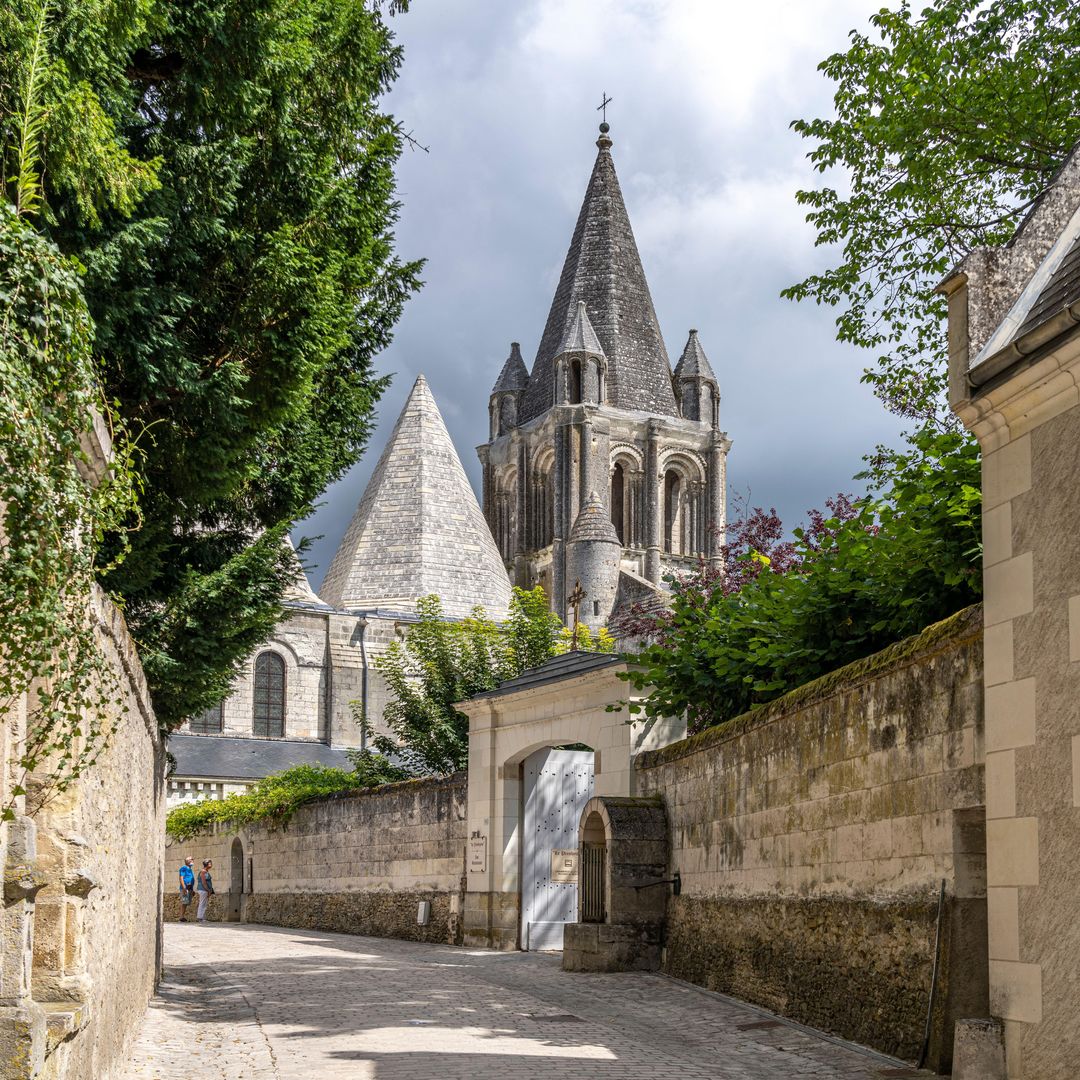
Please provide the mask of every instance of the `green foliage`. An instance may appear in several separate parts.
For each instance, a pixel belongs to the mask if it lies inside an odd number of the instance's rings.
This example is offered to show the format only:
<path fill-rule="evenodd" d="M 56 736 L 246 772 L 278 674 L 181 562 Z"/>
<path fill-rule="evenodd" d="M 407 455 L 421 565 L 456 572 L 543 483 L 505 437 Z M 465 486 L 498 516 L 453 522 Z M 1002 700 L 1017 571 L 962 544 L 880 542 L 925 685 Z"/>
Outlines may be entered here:
<path fill-rule="evenodd" d="M 735 592 L 725 591 L 722 578 L 711 582 L 694 577 L 674 582 L 673 609 L 657 626 L 657 640 L 644 649 L 628 681 L 649 695 L 636 710 L 651 716 L 687 715 L 693 731 L 718 724 L 843 665 L 868 655 L 974 602 L 981 594 L 979 457 L 976 449 L 963 436 L 926 429 L 914 435 L 910 450 L 877 459 L 863 476 L 872 488 L 849 520 L 828 519 L 813 535 L 797 529 L 793 567 L 780 573 L 766 563 Z"/>
<path fill-rule="evenodd" d="M 382 755 L 399 760 L 409 775 L 445 774 L 466 768 L 468 752 L 468 718 L 453 706 L 477 693 L 485 692 L 566 650 L 569 639 L 557 616 L 551 614 L 542 586 L 529 590 L 514 588 L 507 620 L 497 625 L 478 607 L 469 619 L 446 621 L 437 596 L 422 598 L 417 605 L 418 622 L 410 626 L 404 641 L 395 641 L 374 663 L 386 680 L 392 697 L 382 714 L 392 736 L 375 735 L 371 742 Z M 611 651 L 615 641 L 603 630 L 595 640 L 589 635 L 589 644 L 604 646 L 597 651 Z M 584 648 L 585 636 L 580 634 L 579 647 Z"/>
<path fill-rule="evenodd" d="M 6 713 L 20 696 L 30 691 L 25 739 L 20 745 L 14 797 L 25 793 L 28 774 L 35 774 L 34 800 L 41 802 L 93 764 L 109 733 L 105 717 L 118 706 L 117 682 L 96 637 L 91 607 L 102 533 L 134 513 L 136 489 L 131 464 L 132 447 L 119 426 L 113 430 L 114 457 L 110 474 L 95 488 L 79 438 L 94 428 L 96 417 L 111 417 L 99 390 L 90 345 L 92 330 L 74 265 L 32 229 L 10 205 L 0 199 L 0 634 L 0 716 Z M 12 816 L 11 804 L 2 808 L 5 818 Z"/>
<path fill-rule="evenodd" d="M 285 826 L 299 807 L 313 800 L 370 788 L 381 782 L 347 770 L 315 765 L 301 765 L 260 780 L 246 794 L 229 796 L 221 800 L 210 799 L 182 804 L 169 811 L 166 821 L 166 833 L 176 841 L 186 841 L 217 822 L 238 826 L 262 820 L 276 828 Z"/>
<path fill-rule="evenodd" d="M 102 575 L 104 585 L 124 602 L 126 619 L 140 647 L 158 718 L 169 729 L 220 699 L 234 672 L 278 617 L 293 555 L 276 541 L 359 456 L 370 434 L 373 407 L 386 383 L 371 370 L 418 279 L 419 264 L 397 259 L 392 231 L 397 215 L 393 170 L 403 142 L 398 125 L 377 104 L 394 81 L 402 58 L 378 3 L 361 0 L 96 0 L 13 0 L 0 15 L 0 134 L 5 149 L 3 178 L 13 196 L 18 188 L 26 86 L 40 86 L 41 109 L 32 113 L 42 168 L 21 187 L 40 192 L 40 225 L 59 247 L 86 266 L 85 293 L 94 325 L 93 349 L 104 365 L 105 391 L 144 438 L 142 527 L 130 537 L 117 530 L 110 551 L 131 542 L 132 556 Z"/>
<path fill-rule="evenodd" d="M 819 67 L 836 85 L 834 118 L 796 121 L 792 127 L 815 144 L 808 157 L 820 172 L 840 171 L 833 186 L 798 193 L 821 244 L 842 247 L 840 263 L 785 290 L 785 296 L 838 306 L 838 339 L 878 351 L 877 363 L 863 377 L 894 412 L 947 426 L 956 423 L 945 407 L 946 353 L 943 299 L 932 290 L 950 268 L 973 248 L 1004 243 L 1080 136 L 1080 23 L 1073 0 L 937 0 L 918 12 L 906 1 L 872 15 L 872 35 L 851 32 L 849 50 L 828 57 Z"/>

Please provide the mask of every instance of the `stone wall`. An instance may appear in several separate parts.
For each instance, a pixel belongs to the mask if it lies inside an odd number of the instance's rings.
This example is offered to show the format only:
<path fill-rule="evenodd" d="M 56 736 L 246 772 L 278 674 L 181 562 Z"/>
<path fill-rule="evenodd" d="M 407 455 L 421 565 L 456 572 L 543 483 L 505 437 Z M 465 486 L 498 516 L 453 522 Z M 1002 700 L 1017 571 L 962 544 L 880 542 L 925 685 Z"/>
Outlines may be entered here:
<path fill-rule="evenodd" d="M 466 839 L 466 788 L 464 776 L 396 783 L 347 797 L 323 799 L 300 808 L 282 829 L 258 824 L 237 829 L 218 824 L 208 833 L 180 843 L 169 841 L 166 850 L 166 918 L 179 917 L 177 869 L 185 856 L 214 860 L 215 895 L 210 917 L 432 942 L 459 943 Z M 426 924 L 418 924 L 418 904 L 430 903 L 430 918 Z"/>
<path fill-rule="evenodd" d="M 16 799 L 18 817 L 0 828 L 0 852 L 5 862 L 4 951 L 0 987 L 0 1076 L 48 1080 L 109 1080 L 124 1073 L 130 1045 L 161 968 L 160 921 L 162 835 L 164 824 L 164 756 L 141 667 L 119 610 L 98 592 L 91 614 L 101 646 L 120 683 L 110 742 L 84 776 L 31 815 L 26 813 L 39 789 L 36 776 L 28 782 L 29 796 Z M 26 722 L 25 702 L 8 718 L 16 731 Z"/>
<path fill-rule="evenodd" d="M 638 758 L 638 792 L 661 794 L 671 829 L 671 871 L 681 872 L 682 895 L 669 901 L 665 972 L 763 1005 L 785 1015 L 908 1059 L 918 1058 L 929 999 L 940 885 L 946 883 L 940 968 L 930 1061 L 938 1069 L 948 1066 L 955 1018 L 987 1015 L 981 612 L 973 608 L 905 642 L 832 674 L 744 717 Z"/>

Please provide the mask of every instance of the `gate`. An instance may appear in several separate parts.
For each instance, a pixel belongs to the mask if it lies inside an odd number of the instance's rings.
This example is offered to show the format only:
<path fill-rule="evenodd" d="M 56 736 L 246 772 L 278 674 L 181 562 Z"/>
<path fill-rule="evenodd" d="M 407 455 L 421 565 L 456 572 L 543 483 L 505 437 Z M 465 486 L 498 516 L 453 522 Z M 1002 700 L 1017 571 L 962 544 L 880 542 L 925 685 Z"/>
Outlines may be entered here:
<path fill-rule="evenodd" d="M 577 919 L 579 860 L 578 833 L 580 817 L 593 792 L 594 754 L 590 751 L 569 751 L 544 748 L 530 755 L 524 762 L 522 874 L 522 948 L 529 950 L 562 950 L 564 925 Z"/>

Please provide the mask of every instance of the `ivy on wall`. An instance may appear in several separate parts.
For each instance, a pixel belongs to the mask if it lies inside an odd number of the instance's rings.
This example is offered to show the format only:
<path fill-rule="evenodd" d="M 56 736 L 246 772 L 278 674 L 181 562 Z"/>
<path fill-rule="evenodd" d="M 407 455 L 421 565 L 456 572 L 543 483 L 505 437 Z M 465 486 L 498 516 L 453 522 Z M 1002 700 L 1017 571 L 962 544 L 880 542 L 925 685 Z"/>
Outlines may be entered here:
<path fill-rule="evenodd" d="M 36 231 L 5 201 L 0 206 L 0 717 L 10 716 L 23 694 L 27 695 L 25 738 L 17 750 L 17 765 L 24 778 L 13 785 L 2 818 L 13 818 L 15 798 L 26 793 L 26 776 L 35 773 L 35 806 L 65 788 L 96 760 L 110 735 L 107 718 L 120 710 L 117 677 L 96 639 L 91 611 L 98 545 L 104 532 L 131 518 L 136 506 L 136 487 L 130 462 L 135 447 L 111 421 L 114 453 L 108 475 L 99 483 L 94 482 L 81 437 L 110 412 L 100 394 L 91 349 L 91 325 L 74 264 Z"/>

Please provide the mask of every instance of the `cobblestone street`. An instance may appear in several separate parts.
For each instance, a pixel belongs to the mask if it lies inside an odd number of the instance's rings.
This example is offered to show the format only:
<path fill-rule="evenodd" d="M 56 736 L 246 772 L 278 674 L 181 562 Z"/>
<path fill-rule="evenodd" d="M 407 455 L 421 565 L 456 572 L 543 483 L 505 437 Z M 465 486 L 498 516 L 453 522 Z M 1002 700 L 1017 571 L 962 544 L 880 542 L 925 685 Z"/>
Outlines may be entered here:
<path fill-rule="evenodd" d="M 254 926 L 166 925 L 166 977 L 144 1023 L 127 1080 L 146 1080 L 193 1074 L 204 1080 L 331 1080 L 497 1080 L 579 1077 L 583 1080 L 786 1080 L 797 1077 L 867 1080 L 918 1074 L 880 1057 L 822 1039 L 722 997 L 652 974 L 587 975 L 562 973 L 557 957 L 537 954 L 481 952 L 345 935 Z"/>

